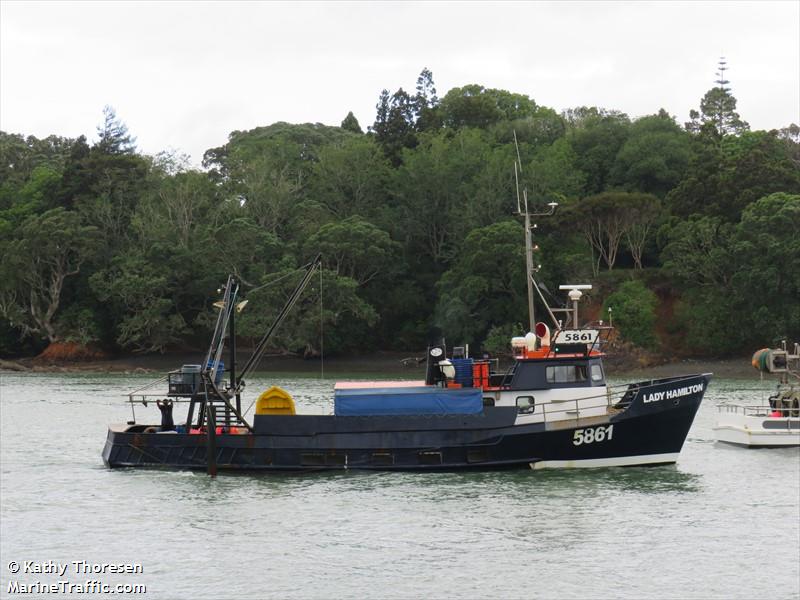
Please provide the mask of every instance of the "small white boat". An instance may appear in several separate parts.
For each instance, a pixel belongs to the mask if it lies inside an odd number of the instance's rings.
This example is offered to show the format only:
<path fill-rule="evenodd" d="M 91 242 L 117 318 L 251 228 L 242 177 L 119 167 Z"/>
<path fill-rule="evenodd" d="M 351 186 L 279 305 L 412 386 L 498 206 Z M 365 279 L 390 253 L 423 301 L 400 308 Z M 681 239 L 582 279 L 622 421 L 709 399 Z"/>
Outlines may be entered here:
<path fill-rule="evenodd" d="M 787 351 L 785 342 L 782 349 L 761 349 L 754 354 L 752 363 L 762 374 L 767 373 L 780 374 L 780 380 L 776 393 L 760 404 L 747 404 L 728 402 L 722 402 L 717 406 L 718 414 L 715 430 L 718 441 L 754 448 L 800 446 L 800 344 L 795 343 L 792 352 Z"/>

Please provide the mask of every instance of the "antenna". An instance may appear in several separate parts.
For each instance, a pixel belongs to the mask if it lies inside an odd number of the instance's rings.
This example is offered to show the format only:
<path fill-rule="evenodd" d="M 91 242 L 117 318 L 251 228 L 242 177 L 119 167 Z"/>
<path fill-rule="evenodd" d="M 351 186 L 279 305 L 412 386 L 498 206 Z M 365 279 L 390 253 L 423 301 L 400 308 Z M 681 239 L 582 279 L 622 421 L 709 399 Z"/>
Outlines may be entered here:
<path fill-rule="evenodd" d="M 522 214 L 520 202 L 520 194 L 519 185 L 518 168 L 520 173 L 522 172 L 521 161 L 517 139 L 516 132 L 517 131 L 513 130 L 513 134 L 515 147 L 517 156 L 517 160 L 514 165 L 515 180 L 516 184 L 517 200 L 517 214 Z"/>
<path fill-rule="evenodd" d="M 548 203 L 548 210 L 541 212 L 531 212 L 528 205 L 527 188 L 523 187 L 522 196 L 524 203 L 524 213 L 521 209 L 518 174 L 522 172 L 521 159 L 517 137 L 514 129 L 513 134 L 517 158 L 515 165 L 515 177 L 517 193 L 517 214 L 524 217 L 526 256 L 526 278 L 528 298 L 529 320 L 529 332 L 535 331 L 534 289 L 541 295 L 533 275 L 541 266 L 534 267 L 533 260 L 533 254 L 534 248 L 532 239 L 533 231 L 537 224 L 531 224 L 531 216 L 548 216 L 553 214 L 558 205 L 555 201 Z M 552 312 L 545 302 L 549 315 L 555 320 Z"/>

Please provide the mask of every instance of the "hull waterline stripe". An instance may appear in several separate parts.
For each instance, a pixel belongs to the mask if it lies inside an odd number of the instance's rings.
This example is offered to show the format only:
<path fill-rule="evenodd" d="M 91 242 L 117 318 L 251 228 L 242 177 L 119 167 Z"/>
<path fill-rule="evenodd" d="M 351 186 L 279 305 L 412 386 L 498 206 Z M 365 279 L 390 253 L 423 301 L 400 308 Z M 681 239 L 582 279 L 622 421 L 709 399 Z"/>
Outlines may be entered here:
<path fill-rule="evenodd" d="M 560 461 L 562 460 L 538 461 L 530 465 L 533 470 L 537 470 L 551 468 L 586 468 L 620 466 L 632 466 L 639 465 L 672 463 L 676 462 L 680 453 L 664 453 L 659 454 L 591 459 Z"/>

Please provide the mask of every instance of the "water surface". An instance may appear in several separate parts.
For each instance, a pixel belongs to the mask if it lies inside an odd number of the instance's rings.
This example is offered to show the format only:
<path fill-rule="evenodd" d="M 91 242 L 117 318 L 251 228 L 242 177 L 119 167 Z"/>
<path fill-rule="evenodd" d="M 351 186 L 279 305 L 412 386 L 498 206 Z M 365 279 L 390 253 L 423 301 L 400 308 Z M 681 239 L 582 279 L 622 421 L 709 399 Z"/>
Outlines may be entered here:
<path fill-rule="evenodd" d="M 677 464 L 664 467 L 470 473 L 321 473 L 309 475 L 222 475 L 214 480 L 202 473 L 157 470 L 107 470 L 100 459 L 107 424 L 130 418 L 123 394 L 147 382 L 149 376 L 36 374 L 0 374 L 0 596 L 7 598 L 10 579 L 21 583 L 98 580 L 110 584 L 146 584 L 148 598 L 491 598 L 800 598 L 800 450 L 746 450 L 713 442 L 714 404 L 724 398 L 759 400 L 770 385 L 756 380 L 714 379 Z M 293 393 L 301 412 L 329 413 L 334 379 L 273 374 L 251 380 L 247 398 L 276 383 Z M 145 573 L 53 576 L 8 572 L 8 562 L 140 563 Z M 156 407 L 137 409 L 138 419 L 158 421 Z"/>

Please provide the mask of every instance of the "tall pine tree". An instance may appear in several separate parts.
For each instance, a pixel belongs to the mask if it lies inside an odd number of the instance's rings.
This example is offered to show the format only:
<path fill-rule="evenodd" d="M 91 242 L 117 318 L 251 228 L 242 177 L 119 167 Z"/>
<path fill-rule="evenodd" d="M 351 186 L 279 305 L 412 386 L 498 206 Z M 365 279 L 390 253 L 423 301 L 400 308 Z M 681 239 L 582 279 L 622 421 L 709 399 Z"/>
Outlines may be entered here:
<path fill-rule="evenodd" d="M 728 68 L 725 58 L 720 57 L 716 82 L 717 86 L 709 90 L 701 100 L 699 113 L 694 110 L 690 111 L 691 122 L 685 124 L 688 130 L 697 133 L 704 131 L 714 134 L 719 137 L 732 134 L 737 135 L 749 130 L 749 124 L 741 119 L 736 110 L 737 99 L 731 94 L 730 82 L 725 78 L 725 72 Z"/>

